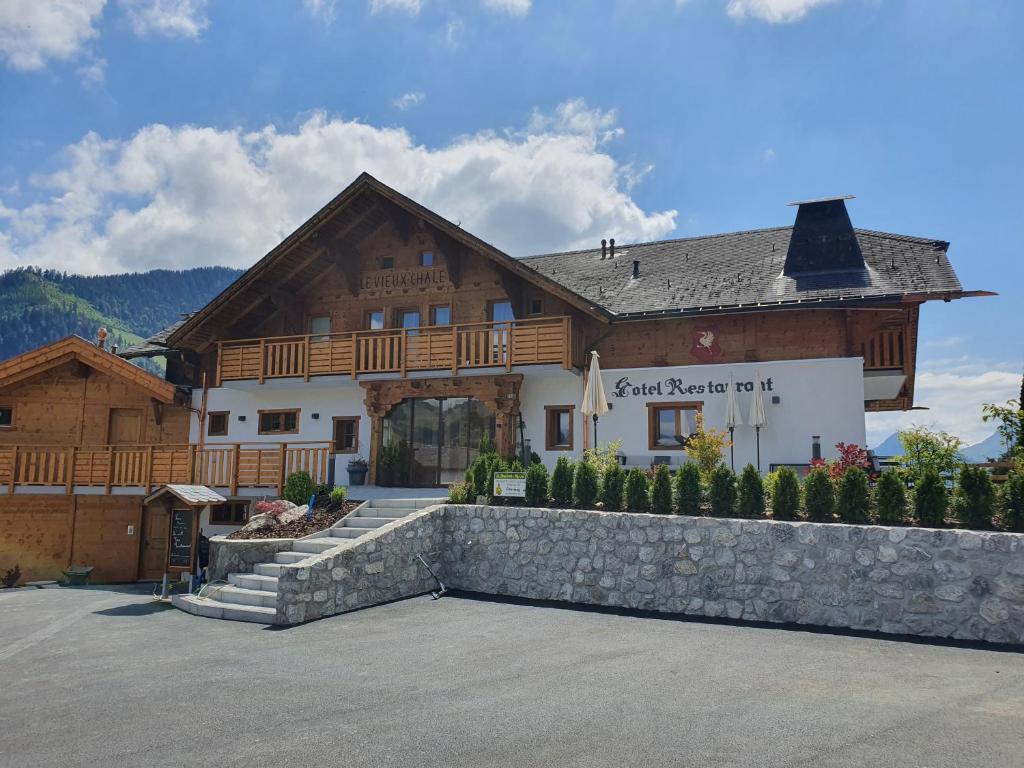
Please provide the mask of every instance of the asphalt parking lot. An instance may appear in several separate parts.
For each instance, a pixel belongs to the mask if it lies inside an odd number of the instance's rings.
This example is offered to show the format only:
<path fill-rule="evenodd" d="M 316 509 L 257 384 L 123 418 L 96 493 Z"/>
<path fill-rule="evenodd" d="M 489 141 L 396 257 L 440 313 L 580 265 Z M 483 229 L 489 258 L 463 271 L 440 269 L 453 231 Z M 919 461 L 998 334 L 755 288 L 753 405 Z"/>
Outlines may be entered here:
<path fill-rule="evenodd" d="M 572 609 L 551 605 L 492 601 L 463 596 L 417 598 L 283 630 L 195 617 L 155 604 L 137 589 L 18 590 L 0 593 L 0 767 L 41 766 L 460 766 L 1014 766 L 1024 765 L 1024 654 L 1012 651 Z"/>

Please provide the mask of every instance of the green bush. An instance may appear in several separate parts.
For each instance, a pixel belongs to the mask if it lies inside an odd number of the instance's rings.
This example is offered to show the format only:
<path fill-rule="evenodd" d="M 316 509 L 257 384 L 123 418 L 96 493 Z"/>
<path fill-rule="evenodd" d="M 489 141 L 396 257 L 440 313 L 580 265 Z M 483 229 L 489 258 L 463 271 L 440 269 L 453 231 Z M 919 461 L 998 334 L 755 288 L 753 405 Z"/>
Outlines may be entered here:
<path fill-rule="evenodd" d="M 330 503 L 337 505 L 343 504 L 347 498 L 347 489 L 342 486 L 336 486 L 330 490 L 329 495 Z"/>
<path fill-rule="evenodd" d="M 899 473 L 895 471 L 885 471 L 880 475 L 875 488 L 875 502 L 876 516 L 879 523 L 885 525 L 904 525 L 906 515 L 906 492 L 904 483 Z"/>
<path fill-rule="evenodd" d="M 737 492 L 736 475 L 730 468 L 723 464 L 719 464 L 716 468 L 711 471 L 709 478 L 709 498 L 711 509 L 711 515 L 715 517 L 729 517 L 735 515 L 737 500 Z"/>
<path fill-rule="evenodd" d="M 651 507 L 654 514 L 668 515 L 672 513 L 672 488 L 671 475 L 667 465 L 660 464 L 656 467 L 651 487 Z"/>
<path fill-rule="evenodd" d="M 475 492 L 473 487 L 467 482 L 458 482 L 450 485 L 448 499 L 449 503 L 456 504 L 471 504 L 475 502 Z"/>
<path fill-rule="evenodd" d="M 304 471 L 290 473 L 286 479 L 283 495 L 284 499 L 298 506 L 310 503 L 310 497 L 314 495 L 316 490 L 316 485 L 311 478 L 308 472 Z"/>
<path fill-rule="evenodd" d="M 494 476 L 496 472 L 504 472 L 510 470 L 510 465 L 504 459 L 494 453 L 490 460 L 486 465 L 487 470 L 486 487 L 486 494 L 491 505 L 504 505 L 507 501 L 507 497 L 496 497 L 493 492 L 494 490 Z"/>
<path fill-rule="evenodd" d="M 647 476 L 643 469 L 634 467 L 627 472 L 625 482 L 623 504 L 625 511 L 632 512 L 646 512 L 649 508 L 649 484 Z"/>
<path fill-rule="evenodd" d="M 974 529 L 983 530 L 991 528 L 995 501 L 994 487 L 988 474 L 983 468 L 972 465 L 966 465 L 960 469 L 954 500 L 954 510 L 958 519 L 965 525 Z"/>
<path fill-rule="evenodd" d="M 834 518 L 835 498 L 833 483 L 826 469 L 818 467 L 811 470 L 804 479 L 803 486 L 804 507 L 809 520 L 819 522 L 832 522 Z"/>
<path fill-rule="evenodd" d="M 547 505 L 548 501 L 548 496 L 549 474 L 546 467 L 541 463 L 532 463 L 526 473 L 526 502 L 528 506 L 538 507 Z"/>
<path fill-rule="evenodd" d="M 493 475 L 496 466 L 503 466 L 504 463 L 500 456 L 494 453 L 481 453 L 474 461 L 466 473 L 466 480 L 472 487 L 475 496 L 491 496 L 493 487 Z"/>
<path fill-rule="evenodd" d="M 607 467 L 602 477 L 601 494 L 601 499 L 605 509 L 609 511 L 618 511 L 622 509 L 624 487 L 626 474 L 618 464 L 614 464 Z"/>
<path fill-rule="evenodd" d="M 776 470 L 771 489 L 772 518 L 778 520 L 799 520 L 800 500 L 800 491 L 799 480 L 794 470 L 789 467 L 782 467 Z"/>
<path fill-rule="evenodd" d="M 836 510 L 839 518 L 843 523 L 858 524 L 868 523 L 870 519 L 869 508 L 869 489 L 867 473 L 859 467 L 848 467 L 839 480 L 837 489 Z"/>
<path fill-rule="evenodd" d="M 597 470 L 592 462 L 582 461 L 577 464 L 575 472 L 573 487 L 573 497 L 578 507 L 592 509 L 595 505 L 598 497 L 599 483 Z"/>
<path fill-rule="evenodd" d="M 765 488 L 760 474 L 754 466 L 748 463 L 742 471 L 738 482 L 739 502 L 739 516 L 754 518 L 763 517 L 765 513 Z"/>
<path fill-rule="evenodd" d="M 678 515 L 700 516 L 701 491 L 699 466 L 694 462 L 688 461 L 681 466 L 675 475 L 675 509 Z"/>
<path fill-rule="evenodd" d="M 945 525 L 945 518 L 948 505 L 948 496 L 944 481 L 938 472 L 933 469 L 927 469 L 922 472 L 917 481 L 913 494 L 914 516 L 918 525 L 928 527 L 941 527 Z"/>
<path fill-rule="evenodd" d="M 568 507 L 572 505 L 573 496 L 574 468 L 573 464 L 566 456 L 562 456 L 557 459 L 550 483 L 550 495 L 557 507 Z"/>
<path fill-rule="evenodd" d="M 1024 534 L 1024 472 L 1018 471 L 1012 471 L 1002 488 L 1000 495 L 1003 523 L 1007 530 Z"/>

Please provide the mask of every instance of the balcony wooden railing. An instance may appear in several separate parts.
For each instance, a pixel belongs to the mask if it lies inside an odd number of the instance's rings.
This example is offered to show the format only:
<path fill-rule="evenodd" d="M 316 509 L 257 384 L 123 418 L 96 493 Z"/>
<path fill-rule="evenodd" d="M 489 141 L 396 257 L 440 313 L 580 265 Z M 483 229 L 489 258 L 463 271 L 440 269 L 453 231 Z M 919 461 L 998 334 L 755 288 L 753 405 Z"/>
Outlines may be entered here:
<path fill-rule="evenodd" d="M 864 342 L 862 346 L 862 355 L 864 359 L 864 366 L 866 370 L 903 369 L 905 357 L 904 338 L 904 333 L 902 329 L 892 329 L 890 330 L 881 330 Z"/>
<path fill-rule="evenodd" d="M 223 341 L 218 344 L 217 383 L 233 380 L 257 380 L 261 383 L 272 378 L 348 375 L 354 378 L 367 373 L 396 373 L 404 377 L 409 371 L 444 370 L 454 375 L 463 370 L 496 367 L 510 370 L 516 365 L 559 364 L 567 368 L 579 363 L 578 353 L 582 342 L 575 338 L 569 316 L 459 325 L 422 327 Z"/>
<path fill-rule="evenodd" d="M 63 487 L 67 494 L 81 487 L 103 488 L 107 494 L 114 488 L 139 488 L 147 492 L 163 484 L 197 484 L 223 489 L 234 495 L 239 488 L 276 487 L 280 494 L 288 474 L 305 469 L 317 484 L 327 482 L 329 459 L 333 450 L 329 443 L 241 443 L 208 445 L 201 448 L 193 445 L 104 446 L 100 447 L 0 446 L 0 492 L 14 493 L 17 487 Z"/>

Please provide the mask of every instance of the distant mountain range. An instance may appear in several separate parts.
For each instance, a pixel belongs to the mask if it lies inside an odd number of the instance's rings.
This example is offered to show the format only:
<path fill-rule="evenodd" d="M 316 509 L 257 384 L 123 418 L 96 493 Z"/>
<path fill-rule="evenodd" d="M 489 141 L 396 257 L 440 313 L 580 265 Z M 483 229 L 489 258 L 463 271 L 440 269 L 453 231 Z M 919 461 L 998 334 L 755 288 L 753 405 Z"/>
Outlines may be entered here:
<path fill-rule="evenodd" d="M 201 308 L 241 274 L 240 270 L 221 267 L 204 267 L 180 271 L 164 270 L 113 275 L 83 276 L 33 268 L 16 269 L 0 274 L 0 361 L 73 334 L 92 340 L 101 326 L 108 330 L 108 344 L 121 347 L 138 341 L 179 320 L 182 314 Z"/>
<path fill-rule="evenodd" d="M 982 441 L 962 448 L 960 453 L 967 463 L 983 463 L 1002 455 L 1004 449 L 998 432 L 995 432 Z M 893 433 L 880 443 L 873 449 L 876 455 L 882 457 L 901 455 L 903 451 L 897 433 Z"/>

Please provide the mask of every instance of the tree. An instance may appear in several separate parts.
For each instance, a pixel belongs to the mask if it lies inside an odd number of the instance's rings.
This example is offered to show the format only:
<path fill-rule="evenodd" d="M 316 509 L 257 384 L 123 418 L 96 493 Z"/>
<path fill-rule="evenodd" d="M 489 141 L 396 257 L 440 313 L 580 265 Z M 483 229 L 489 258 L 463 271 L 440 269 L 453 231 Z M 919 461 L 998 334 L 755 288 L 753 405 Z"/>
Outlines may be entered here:
<path fill-rule="evenodd" d="M 583 508 L 593 508 L 597 499 L 598 491 L 598 475 L 594 464 L 586 461 L 581 461 L 576 466 L 573 489 L 573 496 L 577 506 Z"/>
<path fill-rule="evenodd" d="M 868 470 L 872 467 L 867 450 L 856 444 L 847 444 L 843 442 L 839 442 L 834 445 L 839 454 L 839 458 L 827 461 L 819 458 L 811 460 L 811 467 L 822 467 L 826 469 L 833 480 L 838 481 L 849 468 L 859 468 L 863 470 Z"/>
<path fill-rule="evenodd" d="M 905 485 L 898 472 L 886 471 L 881 474 L 876 484 L 875 493 L 875 501 L 876 515 L 879 523 L 885 525 L 903 525 L 906 517 L 906 496 Z"/>
<path fill-rule="evenodd" d="M 651 487 L 651 506 L 653 514 L 667 515 L 672 513 L 672 491 L 671 476 L 667 465 L 660 464 L 656 467 Z"/>
<path fill-rule="evenodd" d="M 960 462 L 959 452 L 963 445 L 960 439 L 943 431 L 933 431 L 923 426 L 914 426 L 909 429 L 897 433 L 904 452 L 899 458 L 902 467 L 906 470 L 908 475 L 915 480 L 928 470 L 933 470 L 941 475 L 952 475 Z"/>
<path fill-rule="evenodd" d="M 995 502 L 994 487 L 988 474 L 982 466 L 966 465 L 959 472 L 953 505 L 957 518 L 965 525 L 973 529 L 984 530 L 991 528 Z"/>
<path fill-rule="evenodd" d="M 1016 470 L 1011 472 L 1007 480 L 1002 486 L 1000 499 L 1004 526 L 1011 531 L 1024 534 L 1024 471 Z"/>
<path fill-rule="evenodd" d="M 732 444 L 727 435 L 726 431 L 705 428 L 703 414 L 698 410 L 695 417 L 696 425 L 696 430 L 688 439 L 686 443 L 686 452 L 697 464 L 704 479 L 709 478 L 711 473 L 722 461 L 725 449 L 729 448 Z"/>
<path fill-rule="evenodd" d="M 784 466 L 777 470 L 771 493 L 772 517 L 777 520 L 795 520 L 799 518 L 800 496 L 800 489 L 798 477 L 792 468 Z"/>
<path fill-rule="evenodd" d="M 562 456 L 557 459 L 550 483 L 550 495 L 556 505 L 562 507 L 571 506 L 573 497 L 574 465 L 567 457 Z"/>
<path fill-rule="evenodd" d="M 835 499 L 833 482 L 826 469 L 819 467 L 810 470 L 805 479 L 803 485 L 804 505 L 809 519 L 818 522 L 833 522 Z"/>
<path fill-rule="evenodd" d="M 534 463 L 527 469 L 526 478 L 526 502 L 530 507 L 546 506 L 548 502 L 549 473 L 543 463 Z"/>
<path fill-rule="evenodd" d="M 602 477 L 601 498 L 605 509 L 609 511 L 618 511 L 622 509 L 623 501 L 623 493 L 626 474 L 618 463 L 616 463 L 607 467 Z"/>
<path fill-rule="evenodd" d="M 1010 400 L 1004 405 L 986 404 L 982 406 L 982 422 L 999 421 L 997 429 L 1003 444 L 1004 452 L 999 458 L 1006 458 L 1011 457 L 1019 451 L 1024 453 L 1024 411 L 1021 400 Z M 1022 383 L 1022 398 L 1024 398 L 1024 383 Z"/>
<path fill-rule="evenodd" d="M 635 467 L 630 469 L 626 475 L 623 504 L 626 511 L 631 512 L 644 512 L 648 510 L 650 501 L 649 494 L 649 485 L 646 473 L 642 469 Z"/>
<path fill-rule="evenodd" d="M 723 464 L 719 464 L 711 473 L 709 479 L 709 498 L 712 517 L 729 517 L 735 515 L 737 498 L 736 475 L 731 469 Z"/>
<path fill-rule="evenodd" d="M 845 523 L 860 524 L 869 522 L 869 490 L 867 473 L 861 468 L 854 466 L 846 469 L 838 481 L 837 496 L 837 512 L 840 520 Z"/>
<path fill-rule="evenodd" d="M 937 528 L 945 525 L 945 517 L 948 505 L 948 496 L 944 479 L 933 469 L 927 469 L 918 479 L 915 485 L 913 499 L 915 521 L 921 526 Z"/>
<path fill-rule="evenodd" d="M 677 513 L 683 515 L 696 516 L 700 515 L 701 494 L 700 471 L 695 462 L 686 462 L 678 470 L 675 477 L 675 506 Z"/>
<path fill-rule="evenodd" d="M 765 488 L 760 474 L 754 466 L 748 463 L 741 472 L 738 484 L 739 498 L 739 514 L 743 517 L 763 517 L 765 512 Z"/>

